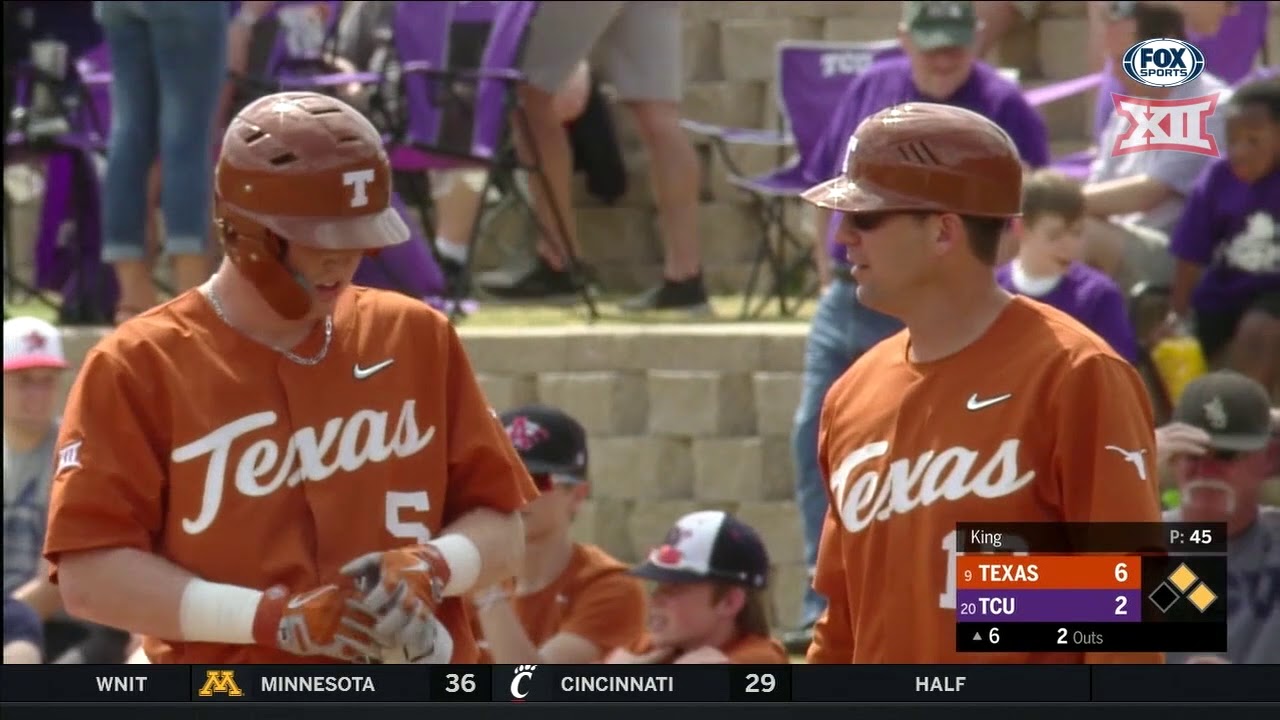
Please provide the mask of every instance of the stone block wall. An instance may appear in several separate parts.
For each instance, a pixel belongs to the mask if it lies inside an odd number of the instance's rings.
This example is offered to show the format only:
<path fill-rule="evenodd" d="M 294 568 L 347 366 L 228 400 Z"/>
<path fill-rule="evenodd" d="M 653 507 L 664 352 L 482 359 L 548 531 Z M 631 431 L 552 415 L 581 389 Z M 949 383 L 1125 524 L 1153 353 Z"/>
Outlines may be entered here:
<path fill-rule="evenodd" d="M 775 616 L 788 627 L 797 617 L 806 579 L 798 513 L 792 498 L 793 476 L 789 445 L 791 421 L 799 395 L 805 327 L 798 325 L 741 325 L 720 326 L 530 329 L 515 331 L 462 328 L 461 334 L 489 401 L 499 409 L 537 401 L 562 408 L 582 421 L 588 433 L 593 490 L 575 524 L 577 538 L 598 544 L 625 561 L 635 562 L 661 540 L 672 523 L 684 513 L 711 508 L 730 510 L 761 531 L 774 563 L 773 601 Z"/>

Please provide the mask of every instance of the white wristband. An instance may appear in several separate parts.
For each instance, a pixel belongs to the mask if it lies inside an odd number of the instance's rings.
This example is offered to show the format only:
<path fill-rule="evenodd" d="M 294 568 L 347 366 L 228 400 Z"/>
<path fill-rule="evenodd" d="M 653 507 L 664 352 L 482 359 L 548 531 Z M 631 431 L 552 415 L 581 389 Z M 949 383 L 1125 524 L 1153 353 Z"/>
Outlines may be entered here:
<path fill-rule="evenodd" d="M 190 581 L 183 591 L 179 613 L 179 626 L 183 640 L 189 641 L 249 645 L 254 644 L 253 626 L 259 603 L 263 595 L 262 591 L 226 584 L 213 583 L 196 578 Z"/>
<path fill-rule="evenodd" d="M 478 548 L 470 539 L 460 534 L 447 534 L 427 543 L 437 548 L 450 570 L 450 579 L 443 589 L 443 595 L 447 597 L 461 596 L 471 590 L 478 580 L 482 566 L 482 559 Z"/>

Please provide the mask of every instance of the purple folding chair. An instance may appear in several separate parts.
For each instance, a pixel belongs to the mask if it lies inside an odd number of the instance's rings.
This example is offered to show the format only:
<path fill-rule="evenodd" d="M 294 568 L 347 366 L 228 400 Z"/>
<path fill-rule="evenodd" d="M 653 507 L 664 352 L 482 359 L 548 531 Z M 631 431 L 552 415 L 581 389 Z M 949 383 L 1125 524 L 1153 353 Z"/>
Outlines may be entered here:
<path fill-rule="evenodd" d="M 539 3 L 519 1 L 483 2 L 398 2 L 392 31 L 401 97 L 375 99 L 373 105 L 396 106 L 398 110 L 389 120 L 388 148 L 394 170 L 421 177 L 425 171 L 470 168 L 486 170 L 487 183 L 482 195 L 495 188 L 525 202 L 515 183 L 516 172 L 524 170 L 549 193 L 537 147 L 531 148 L 532 162 L 521 162 L 514 149 L 509 119 L 525 124 L 527 120 L 514 95 L 523 78 L 520 63 L 526 31 Z M 578 281 L 591 321 L 600 317 L 577 257 L 566 247 L 558 247 L 567 269 Z M 471 248 L 463 274 L 469 277 L 481 224 L 479 214 L 472 224 Z M 548 237 L 567 237 L 567 220 L 552 208 L 558 233 L 547 233 Z M 465 279 L 450 290 L 454 300 L 462 299 L 468 284 Z"/>
<path fill-rule="evenodd" d="M 105 148 L 105 125 L 98 123 L 92 108 L 94 102 L 76 57 L 64 57 L 58 68 L 37 66 L 29 62 L 12 69 L 15 85 L 13 105 L 9 110 L 10 125 L 5 137 L 5 163 L 42 163 L 45 167 L 45 191 L 35 242 L 35 283 L 29 288 L 5 265 L 6 286 L 20 289 L 57 310 L 62 324 L 88 324 L 104 322 L 111 316 L 119 294 L 114 275 L 100 260 L 101 240 L 99 160 Z M 6 192 L 4 212 L 6 256 L 10 255 L 11 217 Z M 45 296 L 42 291 L 59 291 L 60 299 L 56 302 Z"/>
<path fill-rule="evenodd" d="M 342 10 L 342 0 L 295 0 L 275 3 L 262 20 L 276 25 L 275 37 L 260 75 L 232 73 L 232 80 L 247 91 L 262 95 L 288 90 L 330 92 L 339 87 L 351 84 L 374 85 L 381 81 L 381 75 L 374 72 L 336 72 L 332 60 L 335 55 L 336 33 Z"/>
<path fill-rule="evenodd" d="M 731 128 L 684 120 L 684 128 L 708 138 L 724 163 L 730 183 L 752 195 L 761 231 L 753 267 L 745 290 L 741 318 L 757 317 L 775 297 L 782 315 L 794 314 L 816 288 L 816 275 L 813 271 L 812 244 L 797 236 L 786 225 L 786 206 L 810 185 L 802 175 L 803 163 L 819 142 L 832 112 L 853 78 L 879 57 L 897 48 L 897 40 L 859 42 L 783 41 L 776 45 L 779 131 Z M 789 161 L 780 153 L 779 167 L 762 175 L 748 176 L 741 171 L 729 152 L 730 145 L 774 146 L 784 153 L 787 146 L 794 149 Z M 753 303 L 766 263 L 771 272 L 773 288 Z M 788 293 L 794 293 L 794 304 L 788 304 Z"/>

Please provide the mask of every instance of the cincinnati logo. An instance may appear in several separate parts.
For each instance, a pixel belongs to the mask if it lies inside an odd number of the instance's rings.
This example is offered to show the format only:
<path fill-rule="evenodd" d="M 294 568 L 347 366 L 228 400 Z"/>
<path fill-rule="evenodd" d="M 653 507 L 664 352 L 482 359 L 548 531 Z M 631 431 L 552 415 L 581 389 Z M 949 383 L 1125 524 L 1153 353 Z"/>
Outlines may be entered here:
<path fill-rule="evenodd" d="M 234 679 L 234 671 L 230 670 L 206 670 L 207 679 L 197 693 L 201 697 L 211 697 L 215 694 L 223 694 L 229 697 L 242 697 L 244 694 Z"/>

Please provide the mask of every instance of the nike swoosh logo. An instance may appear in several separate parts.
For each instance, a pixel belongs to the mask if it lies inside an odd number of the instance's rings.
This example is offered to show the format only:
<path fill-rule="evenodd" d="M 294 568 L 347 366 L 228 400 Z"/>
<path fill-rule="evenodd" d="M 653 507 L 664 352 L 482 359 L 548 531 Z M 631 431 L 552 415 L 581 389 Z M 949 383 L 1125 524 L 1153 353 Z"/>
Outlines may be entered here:
<path fill-rule="evenodd" d="M 312 600 L 337 589 L 336 585 L 331 584 L 308 592 L 297 596 L 289 600 L 286 606 L 289 609 L 298 609 Z"/>
<path fill-rule="evenodd" d="M 359 380 L 363 380 L 388 367 L 394 363 L 394 359 L 389 359 L 366 368 L 361 368 L 359 364 L 355 365 L 353 373 L 355 378 Z"/>
<path fill-rule="evenodd" d="M 968 400 L 966 406 L 968 410 L 973 411 L 979 410 L 1002 402 L 1012 397 L 1011 393 L 983 400 L 979 400 L 975 392 Z"/>

